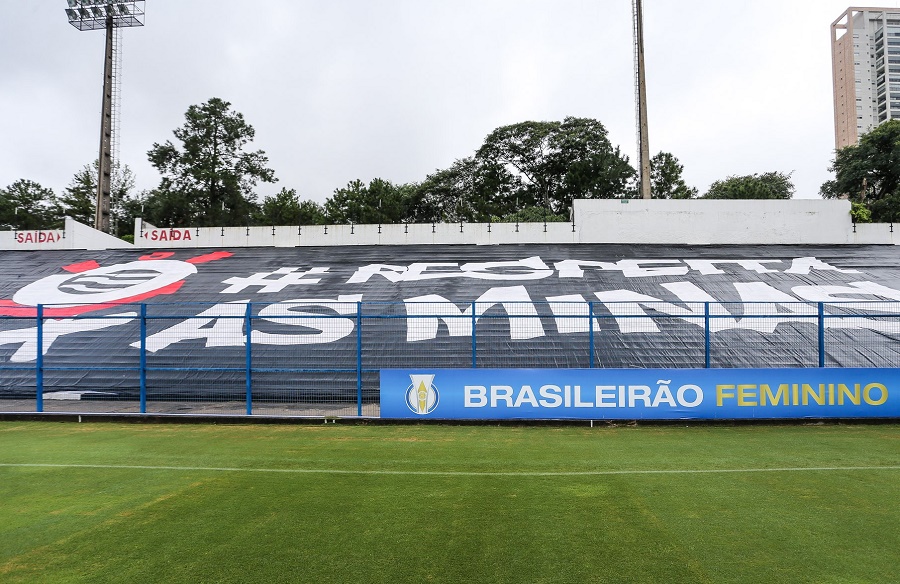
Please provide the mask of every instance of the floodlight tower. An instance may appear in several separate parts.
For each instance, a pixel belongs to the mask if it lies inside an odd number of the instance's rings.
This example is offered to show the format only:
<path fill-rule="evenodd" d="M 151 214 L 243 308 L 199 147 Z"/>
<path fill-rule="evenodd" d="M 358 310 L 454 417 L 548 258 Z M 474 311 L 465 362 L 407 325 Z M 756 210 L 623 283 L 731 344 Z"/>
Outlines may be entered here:
<path fill-rule="evenodd" d="M 67 0 L 69 6 L 66 10 L 69 23 L 81 31 L 106 29 L 106 38 L 99 163 L 97 201 L 95 219 L 95 229 L 105 232 L 110 232 L 110 215 L 111 177 L 113 169 L 112 149 L 113 139 L 113 98 L 115 83 L 114 63 L 115 59 L 115 31 L 120 28 L 144 26 L 145 0 Z"/>
<path fill-rule="evenodd" d="M 643 199 L 651 199 L 649 140 L 648 135 L 648 123 L 644 47 L 643 18 L 642 0 L 633 0 L 634 40 L 637 123 L 637 128 L 639 155 L 640 192 Z"/>

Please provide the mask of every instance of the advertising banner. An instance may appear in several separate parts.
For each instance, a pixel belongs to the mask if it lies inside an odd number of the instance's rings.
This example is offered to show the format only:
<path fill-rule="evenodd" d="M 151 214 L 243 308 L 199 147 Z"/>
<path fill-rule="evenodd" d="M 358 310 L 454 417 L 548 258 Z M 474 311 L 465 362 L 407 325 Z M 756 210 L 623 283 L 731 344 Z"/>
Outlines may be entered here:
<path fill-rule="evenodd" d="M 507 419 L 653 420 L 718 420 L 827 418 L 883 418 L 900 417 L 900 369 L 822 368 L 799 369 L 476 369 L 382 370 L 380 374 L 381 418 L 394 419 L 496 420 Z"/>

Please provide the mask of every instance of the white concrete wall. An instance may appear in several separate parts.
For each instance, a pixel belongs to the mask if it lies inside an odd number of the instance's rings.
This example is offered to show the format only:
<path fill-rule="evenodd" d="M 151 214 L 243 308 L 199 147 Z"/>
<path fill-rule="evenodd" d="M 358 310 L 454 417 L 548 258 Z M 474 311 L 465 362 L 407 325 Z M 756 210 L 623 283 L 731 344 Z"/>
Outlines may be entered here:
<path fill-rule="evenodd" d="M 468 244 L 487 245 L 525 243 L 626 243 L 711 245 L 734 244 L 839 244 L 896 244 L 889 225 L 870 224 L 853 226 L 848 201 L 802 200 L 750 200 L 732 201 L 710 200 L 576 200 L 574 206 L 575 230 L 571 223 L 527 224 L 477 224 L 473 223 L 455 224 L 288 226 L 167 229 L 136 221 L 135 230 L 136 247 L 148 248 L 273 246 L 280 247 L 315 246 Z"/>
<path fill-rule="evenodd" d="M 65 217 L 65 228 L 70 245 L 67 249 L 101 250 L 104 249 L 126 249 L 133 248 L 133 245 L 118 238 L 80 223 L 69 217 Z"/>
<path fill-rule="evenodd" d="M 227 227 L 179 229 L 157 228 L 147 223 L 137 225 L 135 242 L 138 247 L 149 248 L 273 246 L 278 247 L 323 246 L 380 245 L 467 244 L 485 245 L 523 243 L 577 243 L 577 231 L 573 231 L 572 223 L 548 223 L 545 232 L 544 223 L 513 224 L 484 224 L 480 223 L 428 224 L 344 225 L 312 226 Z"/>
<path fill-rule="evenodd" d="M 844 244 L 853 243 L 849 201 L 800 200 L 577 200 L 574 205 L 576 224 L 579 230 L 579 241 L 586 243 L 644 243 L 705 245 L 710 244 Z M 891 243 L 886 239 L 881 243 Z"/>
<path fill-rule="evenodd" d="M 65 217 L 65 226 L 64 230 L 8 231 L 0 232 L 0 250 L 60 250 L 73 249 L 90 250 L 113 249 L 125 249 L 134 247 L 129 243 L 80 223 L 69 217 Z"/>
<path fill-rule="evenodd" d="M 900 244 L 900 237 L 895 238 L 895 229 L 893 224 L 879 223 L 873 223 L 869 224 L 857 224 L 855 227 L 855 233 L 852 234 L 852 243 L 859 244 L 881 244 L 888 243 L 896 245 Z M 900 229 L 899 223 L 896 229 Z M 896 234 L 900 236 L 900 231 Z"/>

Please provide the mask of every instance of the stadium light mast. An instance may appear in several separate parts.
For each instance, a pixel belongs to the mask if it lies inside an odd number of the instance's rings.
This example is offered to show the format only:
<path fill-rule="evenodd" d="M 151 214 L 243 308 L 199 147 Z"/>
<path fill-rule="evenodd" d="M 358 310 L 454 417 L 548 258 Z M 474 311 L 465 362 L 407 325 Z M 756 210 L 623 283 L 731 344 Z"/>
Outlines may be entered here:
<path fill-rule="evenodd" d="M 650 154 L 648 134 L 648 123 L 644 48 L 643 15 L 642 0 L 633 0 L 634 37 L 635 78 L 636 86 L 637 131 L 638 140 L 640 189 L 642 199 L 648 199 L 652 198 L 650 179 L 651 172 L 650 167 Z"/>
<path fill-rule="evenodd" d="M 113 170 L 113 99 L 115 91 L 115 31 L 120 28 L 144 26 L 145 0 L 67 0 L 68 4 L 66 11 L 69 23 L 80 31 L 106 30 L 106 37 L 100 144 L 97 200 L 95 219 L 95 229 L 105 232 L 110 232 L 110 216 L 111 178 Z"/>

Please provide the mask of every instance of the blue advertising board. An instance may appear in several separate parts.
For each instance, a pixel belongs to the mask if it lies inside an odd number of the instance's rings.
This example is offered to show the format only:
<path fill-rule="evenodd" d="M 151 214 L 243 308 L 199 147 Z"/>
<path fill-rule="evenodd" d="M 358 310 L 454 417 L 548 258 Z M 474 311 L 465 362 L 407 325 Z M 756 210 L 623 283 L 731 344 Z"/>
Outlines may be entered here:
<path fill-rule="evenodd" d="M 807 368 L 803 369 L 476 369 L 380 370 L 381 417 L 395 419 L 496 420 L 504 419 L 665 420 L 693 419 L 702 420 L 837 418 L 900 418 L 900 369 Z"/>

